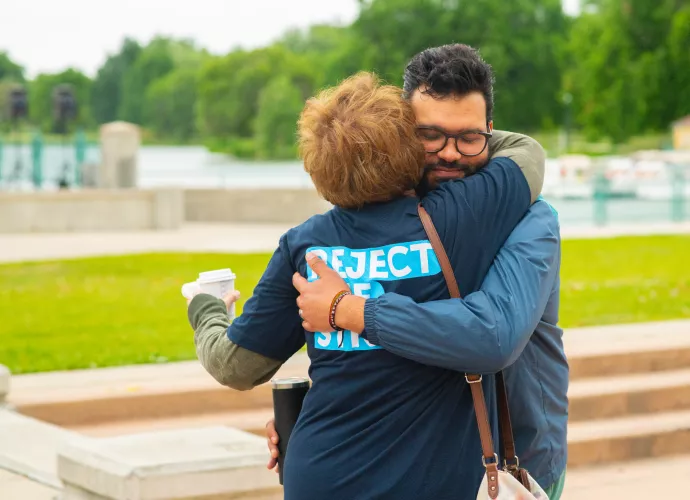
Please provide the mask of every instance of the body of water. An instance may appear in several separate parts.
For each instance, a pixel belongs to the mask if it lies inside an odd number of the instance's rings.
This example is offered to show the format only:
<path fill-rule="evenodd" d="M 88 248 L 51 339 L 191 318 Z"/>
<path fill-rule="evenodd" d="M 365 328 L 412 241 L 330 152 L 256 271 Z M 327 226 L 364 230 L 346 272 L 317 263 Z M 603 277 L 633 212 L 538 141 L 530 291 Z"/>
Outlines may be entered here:
<path fill-rule="evenodd" d="M 199 146 L 145 146 L 140 149 L 139 160 L 138 185 L 143 188 L 164 187 L 208 188 L 314 188 L 310 178 L 304 171 L 300 161 L 277 162 L 255 162 L 232 159 L 224 155 L 214 154 Z M 602 204 L 597 206 L 593 198 L 591 180 L 575 179 L 562 180 L 558 160 L 548 160 L 544 197 L 557 209 L 563 225 L 591 225 L 595 223 L 595 214 L 602 214 Z M 634 196 L 634 190 L 623 196 L 609 198 L 603 206 L 603 212 L 609 223 L 646 223 L 672 220 L 673 214 L 678 212 L 678 206 L 673 207 L 670 198 L 671 186 L 667 178 L 655 181 L 646 180 L 634 183 L 633 188 L 642 187 L 661 195 L 645 197 Z M 0 161 L 0 190 L 32 190 L 32 162 L 31 151 L 27 145 L 18 148 L 10 144 L 4 144 Z M 74 184 L 76 162 L 74 148 L 48 144 L 43 151 L 43 189 L 56 190 L 60 180 L 65 177 L 70 185 Z M 88 147 L 85 163 L 96 165 L 101 161 L 98 147 Z M 690 183 L 685 183 L 686 201 L 682 209 L 686 220 L 690 218 Z"/>

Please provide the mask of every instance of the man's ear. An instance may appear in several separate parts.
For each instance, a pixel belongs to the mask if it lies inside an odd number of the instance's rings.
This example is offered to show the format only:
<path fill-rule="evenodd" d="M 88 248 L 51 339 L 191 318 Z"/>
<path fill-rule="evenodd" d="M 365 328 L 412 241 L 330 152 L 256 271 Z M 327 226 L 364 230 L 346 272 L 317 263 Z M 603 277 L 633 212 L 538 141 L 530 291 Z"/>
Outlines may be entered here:
<path fill-rule="evenodd" d="M 493 121 L 490 121 L 488 124 L 488 131 L 491 132 L 493 131 Z"/>

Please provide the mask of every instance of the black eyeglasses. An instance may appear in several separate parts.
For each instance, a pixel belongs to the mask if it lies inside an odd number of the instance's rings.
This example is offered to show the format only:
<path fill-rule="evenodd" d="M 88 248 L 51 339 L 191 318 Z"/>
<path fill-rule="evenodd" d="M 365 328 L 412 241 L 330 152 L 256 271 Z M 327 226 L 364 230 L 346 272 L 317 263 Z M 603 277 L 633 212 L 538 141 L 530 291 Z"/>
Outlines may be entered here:
<path fill-rule="evenodd" d="M 421 126 L 417 128 L 417 135 L 428 153 L 437 153 L 441 151 L 446 147 L 448 139 L 454 139 L 457 152 L 464 156 L 479 156 L 486 148 L 489 140 L 492 136 L 492 132 L 474 131 L 469 131 L 454 135 L 448 134 L 440 128 L 429 126 Z"/>

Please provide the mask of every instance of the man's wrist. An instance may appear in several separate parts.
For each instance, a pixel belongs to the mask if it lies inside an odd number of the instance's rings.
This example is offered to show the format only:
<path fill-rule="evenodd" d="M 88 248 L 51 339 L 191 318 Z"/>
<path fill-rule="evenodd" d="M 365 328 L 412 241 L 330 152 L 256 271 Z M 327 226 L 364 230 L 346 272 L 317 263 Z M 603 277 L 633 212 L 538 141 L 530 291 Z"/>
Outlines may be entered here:
<path fill-rule="evenodd" d="M 335 313 L 335 323 L 340 329 L 347 330 L 360 334 L 364 329 L 364 309 L 366 298 L 353 295 L 347 295 L 338 303 Z"/>

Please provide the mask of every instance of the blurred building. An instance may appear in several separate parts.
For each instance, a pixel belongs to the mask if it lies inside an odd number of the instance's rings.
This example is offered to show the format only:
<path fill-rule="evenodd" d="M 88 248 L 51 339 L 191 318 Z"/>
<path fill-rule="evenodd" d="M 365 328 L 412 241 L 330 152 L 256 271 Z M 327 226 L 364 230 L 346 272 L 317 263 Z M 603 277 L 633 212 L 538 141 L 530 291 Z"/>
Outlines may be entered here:
<path fill-rule="evenodd" d="M 679 150 L 690 150 L 690 115 L 687 116 L 672 123 L 673 137 L 674 149 Z"/>

